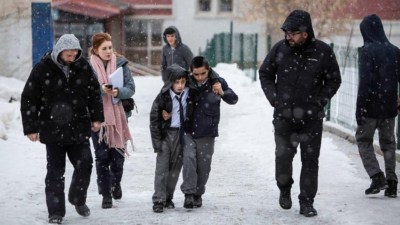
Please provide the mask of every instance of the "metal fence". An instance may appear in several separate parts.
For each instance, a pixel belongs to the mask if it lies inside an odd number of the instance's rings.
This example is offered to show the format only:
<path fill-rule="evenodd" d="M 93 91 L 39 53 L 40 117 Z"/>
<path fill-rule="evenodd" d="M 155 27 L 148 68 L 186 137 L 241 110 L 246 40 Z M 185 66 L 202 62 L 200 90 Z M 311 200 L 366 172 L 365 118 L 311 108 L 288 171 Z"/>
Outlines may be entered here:
<path fill-rule="evenodd" d="M 331 46 L 336 56 L 340 69 L 342 78 L 342 83 L 338 91 L 325 108 L 326 116 L 327 114 L 326 120 L 337 124 L 354 131 L 356 130 L 357 126 L 355 115 L 359 81 L 359 69 L 358 64 L 361 48 L 347 46 L 343 46 L 331 44 Z M 400 134 L 397 117 L 396 118 L 396 124 L 395 128 L 397 140 L 398 140 Z M 376 132 L 374 139 L 378 141 L 378 135 Z M 400 149 L 400 143 L 397 141 L 397 149 Z"/>
<path fill-rule="evenodd" d="M 206 49 L 203 51 L 200 50 L 199 54 L 205 56 L 208 60 L 211 67 L 215 67 L 217 63 L 223 62 L 224 63 L 237 63 L 238 67 L 242 70 L 249 76 L 256 80 L 257 76 L 257 62 L 258 34 L 233 33 L 231 24 L 231 33 L 225 33 L 215 34 L 211 40 L 207 40 Z"/>

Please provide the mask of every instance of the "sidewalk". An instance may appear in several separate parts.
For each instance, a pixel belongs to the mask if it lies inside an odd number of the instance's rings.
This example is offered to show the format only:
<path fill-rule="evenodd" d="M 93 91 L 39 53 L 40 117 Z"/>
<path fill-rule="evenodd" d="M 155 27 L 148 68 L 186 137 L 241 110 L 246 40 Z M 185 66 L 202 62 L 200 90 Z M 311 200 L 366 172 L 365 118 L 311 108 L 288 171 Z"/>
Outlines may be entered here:
<path fill-rule="evenodd" d="M 275 147 L 272 122 L 272 110 L 264 96 L 259 83 L 253 83 L 233 68 L 229 66 L 216 69 L 239 96 L 239 103 L 233 106 L 221 103 L 220 137 L 217 138 L 210 177 L 206 192 L 203 198 L 203 208 L 188 210 L 183 208 L 184 197 L 180 190 L 181 178 L 178 182 L 174 200 L 176 208 L 160 214 L 153 213 L 151 197 L 153 193 L 155 162 L 156 157 L 151 146 L 149 127 L 149 114 L 151 105 L 162 85 L 160 77 L 135 77 L 136 89 L 135 99 L 139 113 L 134 112 L 129 121 L 131 132 L 137 149 L 126 162 L 122 183 L 123 197 L 121 201 L 115 201 L 112 209 L 101 209 L 102 197 L 97 194 L 96 171 L 94 167 L 88 192 L 87 203 L 91 210 L 91 216 L 87 218 L 79 217 L 71 204 L 66 206 L 67 213 L 63 224 L 85 225 L 90 224 L 152 224 L 273 224 L 277 225 L 288 224 L 395 224 L 399 217 L 399 198 L 393 200 L 383 196 L 383 192 L 373 196 L 365 196 L 364 191 L 370 184 L 369 178 L 363 168 L 355 145 L 328 132 L 324 132 L 320 159 L 319 188 L 314 205 L 319 215 L 313 218 L 307 218 L 299 214 L 299 205 L 297 199 L 299 192 L 299 173 L 302 165 L 298 153 L 294 160 L 294 183 L 292 191 L 293 206 L 291 210 L 282 210 L 278 204 L 279 192 L 275 180 Z M 46 170 L 46 157 L 44 144 L 32 143 L 22 135 L 22 131 L 15 128 L 9 132 L 7 141 L 0 140 L 1 151 L 0 164 L 0 224 L 47 224 L 47 209 L 45 204 L 44 181 Z M 68 190 L 73 170 L 68 162 L 65 177 L 66 190 Z M 396 173 L 400 175 L 399 164 Z M 377 157 L 382 164 L 382 156 Z"/>

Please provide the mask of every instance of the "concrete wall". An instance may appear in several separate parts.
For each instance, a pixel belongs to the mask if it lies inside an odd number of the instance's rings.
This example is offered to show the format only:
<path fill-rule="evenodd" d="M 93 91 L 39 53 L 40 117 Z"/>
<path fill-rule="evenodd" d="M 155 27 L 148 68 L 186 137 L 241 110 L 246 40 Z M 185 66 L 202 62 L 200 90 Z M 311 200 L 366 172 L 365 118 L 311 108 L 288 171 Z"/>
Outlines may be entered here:
<path fill-rule="evenodd" d="M 0 49 L 1 56 L 0 65 L 0 75 L 8 77 L 14 77 L 25 81 L 28 77 L 32 68 L 32 41 L 31 2 L 51 2 L 51 0 L 0 0 L 0 39 L 2 43 L 2 47 Z"/>
<path fill-rule="evenodd" d="M 266 55 L 266 36 L 262 29 L 263 22 L 247 23 L 240 23 L 234 19 L 239 9 L 239 0 L 233 0 L 234 7 L 233 8 L 234 12 L 230 14 L 228 13 L 222 14 L 218 12 L 218 0 L 212 0 L 211 13 L 203 14 L 198 12 L 197 0 L 173 0 L 173 18 L 164 20 L 163 29 L 171 25 L 173 25 L 177 27 L 181 35 L 183 42 L 190 47 L 194 55 L 198 55 L 200 47 L 203 52 L 206 46 L 206 41 L 211 39 L 214 34 L 225 32 L 230 32 L 230 22 L 234 20 L 233 33 L 258 33 L 258 61 L 263 61 Z"/>

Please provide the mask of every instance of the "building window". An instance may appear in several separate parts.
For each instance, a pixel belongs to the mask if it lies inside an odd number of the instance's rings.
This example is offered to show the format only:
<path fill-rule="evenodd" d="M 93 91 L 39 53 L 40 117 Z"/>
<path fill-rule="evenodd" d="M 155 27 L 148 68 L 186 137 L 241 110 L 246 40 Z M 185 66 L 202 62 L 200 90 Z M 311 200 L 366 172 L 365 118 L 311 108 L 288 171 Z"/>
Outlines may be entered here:
<path fill-rule="evenodd" d="M 220 12 L 232 12 L 232 0 L 219 0 L 219 5 L 220 3 L 219 8 Z"/>
<path fill-rule="evenodd" d="M 211 0 L 199 0 L 199 11 L 202 12 L 207 12 L 211 11 Z"/>
<path fill-rule="evenodd" d="M 161 21 L 151 21 L 151 36 L 152 36 L 151 40 L 152 46 L 161 46 L 162 44 L 162 25 Z"/>
<path fill-rule="evenodd" d="M 138 20 L 127 20 L 129 21 L 125 21 L 125 44 L 128 46 L 132 46 L 143 47 L 147 46 L 147 35 L 148 25 L 146 21 Z"/>

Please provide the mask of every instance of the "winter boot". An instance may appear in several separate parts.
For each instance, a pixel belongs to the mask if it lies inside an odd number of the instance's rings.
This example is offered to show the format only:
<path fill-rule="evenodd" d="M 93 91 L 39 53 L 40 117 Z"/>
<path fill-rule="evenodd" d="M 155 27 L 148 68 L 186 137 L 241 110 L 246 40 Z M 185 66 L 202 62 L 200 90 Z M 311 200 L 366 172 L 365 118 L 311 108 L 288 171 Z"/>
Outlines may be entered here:
<path fill-rule="evenodd" d="M 396 198 L 397 196 L 397 184 L 398 182 L 394 180 L 389 180 L 387 181 L 388 185 L 388 188 L 385 190 L 384 195 L 385 196 L 392 198 Z"/>
<path fill-rule="evenodd" d="M 194 207 L 198 208 L 202 207 L 202 198 L 200 194 L 200 196 L 196 196 L 195 194 L 194 199 Z"/>
<path fill-rule="evenodd" d="M 371 183 L 370 188 L 366 189 L 365 194 L 367 195 L 372 194 L 376 194 L 380 192 L 380 190 L 383 190 L 387 188 L 388 186 L 388 184 L 383 173 L 381 172 L 377 174 L 376 174 L 371 177 L 372 182 Z"/>
<path fill-rule="evenodd" d="M 49 223 L 54 224 L 62 224 L 63 218 L 62 216 L 57 215 L 53 215 L 49 217 Z"/>
<path fill-rule="evenodd" d="M 174 206 L 174 201 L 173 203 L 172 199 L 167 199 L 165 204 L 165 208 L 172 209 L 176 208 Z"/>
<path fill-rule="evenodd" d="M 79 206 L 75 206 L 76 212 L 80 215 L 84 217 L 86 217 L 90 216 L 90 210 L 86 204 Z"/>
<path fill-rule="evenodd" d="M 117 183 L 112 189 L 112 197 L 116 200 L 118 200 L 122 198 L 122 191 L 120 183 Z"/>
<path fill-rule="evenodd" d="M 289 190 L 281 190 L 280 195 L 279 202 L 280 206 L 284 209 L 291 209 L 292 205 L 291 195 L 291 191 Z"/>
<path fill-rule="evenodd" d="M 160 202 L 157 202 L 153 204 L 153 212 L 157 213 L 161 213 L 163 212 L 164 204 Z"/>
<path fill-rule="evenodd" d="M 194 196 L 191 194 L 185 194 L 185 198 L 183 207 L 188 209 L 192 209 L 194 206 Z"/>
<path fill-rule="evenodd" d="M 103 194 L 102 207 L 103 209 L 112 208 L 112 199 L 111 194 Z"/>
<path fill-rule="evenodd" d="M 317 212 L 315 208 L 314 210 L 313 203 L 311 201 L 307 201 L 301 202 L 300 200 L 300 209 L 299 213 L 307 217 L 312 217 L 317 215 Z"/>

